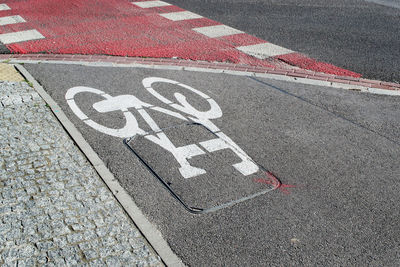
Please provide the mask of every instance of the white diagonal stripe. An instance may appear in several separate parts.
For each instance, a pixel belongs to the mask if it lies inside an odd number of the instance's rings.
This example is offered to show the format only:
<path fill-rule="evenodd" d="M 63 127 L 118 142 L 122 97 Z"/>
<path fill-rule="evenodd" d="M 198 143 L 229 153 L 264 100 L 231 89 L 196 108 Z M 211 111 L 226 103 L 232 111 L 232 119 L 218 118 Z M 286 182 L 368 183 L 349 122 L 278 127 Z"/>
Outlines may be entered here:
<path fill-rule="evenodd" d="M 167 6 L 171 5 L 171 4 L 161 1 L 143 1 L 141 2 L 132 2 L 132 4 L 136 5 L 142 8 L 149 8 L 156 7 Z"/>
<path fill-rule="evenodd" d="M 0 41 L 4 44 L 8 44 L 26 41 L 32 40 L 46 38 L 36 30 L 25 30 L 27 31 L 22 31 L 10 33 L 0 34 Z"/>
<path fill-rule="evenodd" d="M 204 18 L 200 15 L 196 14 L 189 11 L 183 11 L 179 12 L 175 12 L 159 14 L 162 16 L 170 20 L 175 21 L 187 20 L 191 19 Z"/>
<path fill-rule="evenodd" d="M 6 10 L 10 10 L 11 8 L 6 4 L 0 4 L 0 11 Z"/>
<path fill-rule="evenodd" d="M 193 30 L 197 32 L 207 36 L 211 38 L 219 37 L 243 33 L 242 31 L 235 29 L 225 25 L 216 25 L 214 26 L 209 26 L 205 27 L 193 28 Z"/>
<path fill-rule="evenodd" d="M 293 53 L 293 51 L 273 44 L 271 43 L 261 43 L 263 44 L 259 44 L 246 46 L 235 47 L 239 50 L 245 53 L 253 56 L 260 59 L 264 59 L 270 57 L 291 53 Z"/>
<path fill-rule="evenodd" d="M 17 15 L 15 16 L 10 16 L 4 17 L 0 17 L 0 26 L 11 24 L 22 23 L 22 22 L 26 22 L 21 16 Z"/>

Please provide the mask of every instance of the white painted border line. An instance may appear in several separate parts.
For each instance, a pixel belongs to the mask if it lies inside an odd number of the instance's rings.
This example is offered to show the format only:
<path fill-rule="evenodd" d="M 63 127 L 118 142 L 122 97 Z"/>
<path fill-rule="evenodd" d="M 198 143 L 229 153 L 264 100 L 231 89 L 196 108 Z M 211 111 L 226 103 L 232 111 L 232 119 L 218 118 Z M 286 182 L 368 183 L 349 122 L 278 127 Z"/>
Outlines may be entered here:
<path fill-rule="evenodd" d="M 160 232 L 156 229 L 154 225 L 150 223 L 129 195 L 105 165 L 104 163 L 65 114 L 60 107 L 34 78 L 22 65 L 15 65 L 17 69 L 26 79 L 32 83 L 34 88 L 38 93 L 50 107 L 54 114 L 81 150 L 89 160 L 100 176 L 137 227 L 138 227 L 144 236 L 160 257 L 167 266 L 185 266 L 181 260 L 176 256 L 162 236 Z"/>
<path fill-rule="evenodd" d="M 272 57 L 285 54 L 293 53 L 294 51 L 285 48 L 280 46 L 275 45 L 271 43 L 263 43 L 259 44 L 244 46 L 240 46 L 235 48 L 247 54 L 255 57 L 259 59 L 265 59 L 269 57 Z"/>
<path fill-rule="evenodd" d="M 41 33 L 36 30 L 28 30 L 24 31 L 14 32 L 10 33 L 0 34 L 0 41 L 4 44 L 8 44 L 32 40 L 41 39 L 45 38 Z"/>
<path fill-rule="evenodd" d="M 142 8 L 149 8 L 156 7 L 168 6 L 172 5 L 163 1 L 143 1 L 141 2 L 132 2 L 132 4 L 136 5 Z"/>
<path fill-rule="evenodd" d="M 237 34 L 244 33 L 244 32 L 228 26 L 224 25 L 216 25 L 214 26 L 210 26 L 195 28 L 191 29 L 193 30 L 208 37 L 213 38 L 231 35 Z"/>
<path fill-rule="evenodd" d="M 0 26 L 4 26 L 5 25 L 21 23 L 26 22 L 21 16 L 17 15 L 13 16 L 0 17 Z"/>
<path fill-rule="evenodd" d="M 178 12 L 175 12 L 159 14 L 163 17 L 173 21 L 177 21 L 194 19 L 203 18 L 202 16 L 192 12 L 188 11 L 182 11 Z"/>
<path fill-rule="evenodd" d="M 0 4 L 0 11 L 6 10 L 10 10 L 11 8 L 6 4 Z"/>

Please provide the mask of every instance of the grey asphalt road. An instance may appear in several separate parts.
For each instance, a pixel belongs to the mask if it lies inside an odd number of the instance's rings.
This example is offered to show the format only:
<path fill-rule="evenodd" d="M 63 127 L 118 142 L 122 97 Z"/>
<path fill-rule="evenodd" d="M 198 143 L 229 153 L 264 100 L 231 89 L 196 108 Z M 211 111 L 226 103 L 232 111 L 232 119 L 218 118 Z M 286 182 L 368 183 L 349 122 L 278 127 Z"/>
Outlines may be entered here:
<path fill-rule="evenodd" d="M 248 33 L 275 44 L 306 54 L 313 58 L 347 69 L 360 73 L 367 78 L 400 83 L 400 1 L 386 0 L 339 0 L 335 1 L 325 0 L 253 0 L 249 1 L 231 0 L 169 0 L 169 2 Z"/>
<path fill-rule="evenodd" d="M 400 194 L 400 106 L 399 97 L 375 95 L 331 88 L 259 78 L 221 74 L 148 69 L 45 64 L 24 64 L 28 70 L 60 106 L 149 219 L 161 232 L 175 253 L 190 266 L 400 266 Z M 183 178 L 179 165 L 170 152 L 148 139 L 130 140 L 136 155 L 125 146 L 122 138 L 108 135 L 96 130 L 87 124 L 89 119 L 111 129 L 123 128 L 126 121 L 122 111 L 110 111 L 121 105 L 134 115 L 144 136 L 155 136 L 149 125 L 157 125 L 175 146 L 180 147 L 195 144 L 206 152 L 204 142 L 215 138 L 214 134 L 222 132 L 237 144 L 260 169 L 273 173 L 283 184 L 296 186 L 270 190 L 272 184 L 268 176 L 255 172 L 245 175 L 234 168 L 243 154 L 214 142 L 208 143 L 208 148 L 221 148 L 208 153 L 193 155 L 196 149 L 190 148 L 189 165 L 203 169 L 207 172 L 190 178 Z M 196 110 L 207 112 L 213 106 L 213 112 L 197 113 L 196 117 L 209 118 L 215 127 L 208 125 L 212 131 L 206 131 L 197 125 L 189 124 L 177 115 L 166 114 L 153 109 L 159 107 L 190 117 L 176 106 L 176 97 Z M 84 92 L 74 95 L 75 103 L 88 118 L 79 119 L 67 103 L 65 96 L 69 89 L 78 86 L 95 88 L 113 97 L 124 95 L 113 102 L 104 103 L 105 95 Z M 237 200 L 236 204 L 202 214 L 190 213 L 161 182 L 162 179 L 178 197 L 201 208 L 219 206 Z M 176 84 L 156 82 L 151 86 L 155 91 L 147 90 L 142 84 L 143 78 L 158 77 L 174 80 L 192 87 L 207 95 L 202 95 Z M 148 125 L 143 118 L 147 118 L 147 113 L 154 122 Z M 245 196 L 263 193 L 246 201 Z M 128 107 L 133 101 L 137 107 Z M 216 103 L 222 112 L 214 108 Z M 186 96 L 187 104 L 181 96 Z"/>

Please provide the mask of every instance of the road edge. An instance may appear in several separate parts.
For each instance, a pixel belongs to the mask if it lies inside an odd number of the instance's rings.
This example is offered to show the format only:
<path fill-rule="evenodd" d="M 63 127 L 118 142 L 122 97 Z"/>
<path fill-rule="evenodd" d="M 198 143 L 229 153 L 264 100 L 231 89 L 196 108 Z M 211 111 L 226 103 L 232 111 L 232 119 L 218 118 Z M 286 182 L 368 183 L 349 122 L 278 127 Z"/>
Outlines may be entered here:
<path fill-rule="evenodd" d="M 53 113 L 69 134 L 79 148 L 93 166 L 101 178 L 133 222 L 139 229 L 145 238 L 162 260 L 167 266 L 185 266 L 181 260 L 172 250 L 163 238 L 161 233 L 145 216 L 138 207 L 130 196 L 121 185 L 92 148 L 73 124 L 67 117 L 60 107 L 28 71 L 21 64 L 14 64 L 17 70 L 24 76 L 26 80 L 32 83 L 33 87 L 49 106 Z"/>
<path fill-rule="evenodd" d="M 13 58 L 1 61 L 1 54 L 0 57 L 0 62 L 4 62 L 12 64 L 39 64 L 43 63 L 54 64 L 77 65 L 96 67 L 105 67 L 140 68 L 170 70 L 178 70 L 211 73 L 221 73 L 239 76 L 250 76 L 262 78 L 267 78 L 282 81 L 335 88 L 379 95 L 400 96 L 400 84 L 364 79 L 356 79 L 349 77 L 337 76 L 299 70 L 291 72 L 287 70 L 272 69 L 264 68 L 250 68 L 247 66 L 239 66 L 227 64 L 195 62 L 190 62 L 188 65 L 186 61 L 162 60 L 164 61 L 154 59 L 139 61 L 134 60 L 126 62 L 125 58 L 121 61 L 112 57 L 105 57 L 81 56 L 77 58 L 60 58 L 56 56 L 52 56 L 44 58 L 33 58 L 29 55 L 17 59 Z"/>

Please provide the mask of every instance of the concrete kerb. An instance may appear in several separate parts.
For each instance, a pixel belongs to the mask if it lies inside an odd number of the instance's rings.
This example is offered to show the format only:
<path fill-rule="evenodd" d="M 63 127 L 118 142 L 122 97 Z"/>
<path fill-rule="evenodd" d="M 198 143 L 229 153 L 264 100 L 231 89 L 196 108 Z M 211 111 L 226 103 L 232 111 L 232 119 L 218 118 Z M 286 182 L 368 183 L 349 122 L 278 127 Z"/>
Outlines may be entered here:
<path fill-rule="evenodd" d="M 185 266 L 181 260 L 174 253 L 162 236 L 160 231 L 152 224 L 147 219 L 134 202 L 127 192 L 122 187 L 95 152 L 68 118 L 58 105 L 26 69 L 21 64 L 15 64 L 15 66 L 20 73 L 24 76 L 26 80 L 32 83 L 34 88 L 49 106 L 57 118 L 81 150 L 86 156 L 94 167 L 99 175 L 103 180 L 125 211 L 140 230 L 149 243 L 167 266 Z"/>
<path fill-rule="evenodd" d="M 198 72 L 215 73 L 223 73 L 241 76 L 252 76 L 290 82 L 312 85 L 322 86 L 335 88 L 349 90 L 353 90 L 366 93 L 395 96 L 400 96 L 400 90 L 389 90 L 359 85 L 354 85 L 343 82 L 344 83 L 313 79 L 311 78 L 296 77 L 278 74 L 260 73 L 248 71 L 231 70 L 207 68 L 183 66 L 171 65 L 166 65 L 131 63 L 122 63 L 100 62 L 74 61 L 63 61 L 53 60 L 49 61 L 16 59 L 10 59 L 9 63 L 16 64 L 27 63 L 38 64 L 42 63 L 55 64 L 68 64 L 98 67 L 115 67 L 140 68 L 170 70 L 182 70 Z"/>

